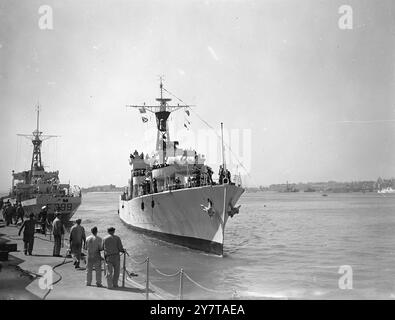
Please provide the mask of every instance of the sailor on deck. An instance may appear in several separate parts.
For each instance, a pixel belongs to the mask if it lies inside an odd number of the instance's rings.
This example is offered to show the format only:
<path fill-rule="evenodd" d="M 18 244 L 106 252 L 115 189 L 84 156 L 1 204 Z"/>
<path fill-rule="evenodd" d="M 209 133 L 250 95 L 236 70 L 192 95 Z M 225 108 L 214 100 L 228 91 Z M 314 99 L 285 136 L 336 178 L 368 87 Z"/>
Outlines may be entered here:
<path fill-rule="evenodd" d="M 219 170 L 219 184 L 223 184 L 223 182 L 225 175 L 224 169 L 222 165 L 220 165 Z"/>
<path fill-rule="evenodd" d="M 107 230 L 109 234 L 103 240 L 103 247 L 107 270 L 106 274 L 107 286 L 109 289 L 118 287 L 118 282 L 120 271 L 120 253 L 124 253 L 125 249 L 123 248 L 121 240 L 118 236 L 114 235 L 115 228 L 111 227 Z"/>

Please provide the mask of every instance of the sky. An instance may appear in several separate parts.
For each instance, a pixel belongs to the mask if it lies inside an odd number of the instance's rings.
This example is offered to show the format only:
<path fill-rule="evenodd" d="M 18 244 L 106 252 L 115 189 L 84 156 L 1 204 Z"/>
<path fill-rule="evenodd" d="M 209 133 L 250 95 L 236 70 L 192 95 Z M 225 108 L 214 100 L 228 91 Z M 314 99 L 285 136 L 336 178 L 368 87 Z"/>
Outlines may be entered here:
<path fill-rule="evenodd" d="M 128 160 L 131 151 L 150 152 L 155 148 L 155 125 L 153 119 L 143 124 L 138 111 L 124 107 L 129 104 L 153 104 L 159 95 L 159 76 L 163 74 L 165 88 L 186 103 L 192 105 L 190 118 L 181 110 L 171 116 L 171 138 L 180 141 L 180 147 L 196 147 L 200 153 L 206 153 L 207 162 L 216 172 L 221 161 L 221 150 L 218 135 L 221 121 L 225 125 L 224 138 L 233 151 L 225 150 L 225 158 L 232 172 L 240 171 L 246 185 L 254 186 L 285 182 L 374 180 L 380 177 L 395 177 L 395 83 L 394 79 L 395 37 L 395 1 L 282 0 L 274 1 L 174 1 L 96 0 L 84 1 L 0 0 L 0 144 L 2 152 L 0 168 L 0 190 L 9 190 L 11 183 L 11 170 L 21 171 L 29 168 L 32 150 L 31 143 L 16 133 L 30 133 L 35 129 L 36 105 L 41 105 L 40 125 L 44 134 L 59 135 L 43 143 L 43 159 L 47 170 L 60 170 L 60 180 L 85 187 L 102 184 L 126 185 L 130 174 Z M 346 3 L 352 8 L 352 29 L 341 29 L 339 8 Z M 52 29 L 43 29 L 44 4 L 52 8 Z M 191 124 L 188 131 L 183 125 L 186 117 Z"/>

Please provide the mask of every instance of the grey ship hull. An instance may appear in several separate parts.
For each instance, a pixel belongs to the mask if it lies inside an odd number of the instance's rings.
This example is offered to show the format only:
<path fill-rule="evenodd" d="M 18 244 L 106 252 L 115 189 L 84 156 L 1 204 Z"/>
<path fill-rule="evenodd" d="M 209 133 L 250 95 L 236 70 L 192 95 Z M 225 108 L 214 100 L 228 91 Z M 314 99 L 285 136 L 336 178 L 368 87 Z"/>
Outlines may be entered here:
<path fill-rule="evenodd" d="M 130 200 L 124 200 L 120 199 L 119 208 L 119 215 L 122 221 L 132 228 L 168 242 L 195 249 L 219 255 L 223 255 L 223 250 L 225 226 L 228 220 L 230 208 L 235 206 L 243 191 L 245 190 L 234 185 L 225 184 L 223 185 L 205 186 L 201 187 L 189 188 L 163 192 L 141 196 Z M 209 199 L 213 202 L 214 215 L 210 216 L 207 212 L 203 210 L 202 205 L 206 207 Z"/>

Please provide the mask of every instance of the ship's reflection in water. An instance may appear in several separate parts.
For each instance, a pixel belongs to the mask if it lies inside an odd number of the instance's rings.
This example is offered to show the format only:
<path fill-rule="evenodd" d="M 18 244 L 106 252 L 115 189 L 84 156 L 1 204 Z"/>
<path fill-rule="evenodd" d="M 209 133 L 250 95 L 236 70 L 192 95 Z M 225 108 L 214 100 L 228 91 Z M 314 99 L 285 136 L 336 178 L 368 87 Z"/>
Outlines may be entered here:
<path fill-rule="evenodd" d="M 197 282 L 216 292 L 207 292 L 184 278 L 184 299 L 231 299 L 234 288 L 239 298 L 250 299 L 390 299 L 395 297 L 395 269 L 393 245 L 395 241 L 395 214 L 395 196 L 384 196 L 376 194 L 331 194 L 327 197 L 323 197 L 318 193 L 286 193 L 246 193 L 240 198 L 241 210 L 237 217 L 229 220 L 226 231 L 223 258 L 167 243 L 134 231 L 130 229 L 119 220 L 117 213 L 118 193 L 89 193 L 84 195 L 82 205 L 73 218 L 82 218 L 84 226 L 90 235 L 90 228 L 96 225 L 99 229 L 99 235 L 104 236 L 108 226 L 114 226 L 131 256 L 136 260 L 143 261 L 148 255 L 152 263 L 165 273 L 172 274 L 181 268 Z M 179 288 L 179 277 L 165 278 L 151 269 L 150 279 L 156 286 L 177 297 Z M 353 271 L 353 290 L 343 290 L 339 288 L 339 267 L 346 265 L 351 266 Z M 143 283 L 145 279 L 145 265 L 134 265 L 129 262 L 129 268 L 138 273 L 137 281 Z"/>

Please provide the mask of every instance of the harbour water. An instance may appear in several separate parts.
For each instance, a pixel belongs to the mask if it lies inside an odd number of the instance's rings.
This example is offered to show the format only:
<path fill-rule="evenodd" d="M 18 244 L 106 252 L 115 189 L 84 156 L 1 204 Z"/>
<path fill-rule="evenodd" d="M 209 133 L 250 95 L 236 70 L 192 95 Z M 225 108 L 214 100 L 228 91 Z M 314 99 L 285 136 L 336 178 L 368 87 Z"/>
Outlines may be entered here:
<path fill-rule="evenodd" d="M 184 299 L 230 299 L 234 289 L 237 296 L 246 299 L 395 299 L 395 195 L 382 195 L 374 193 L 331 194 L 323 198 L 320 193 L 245 193 L 240 200 L 241 207 L 240 214 L 228 220 L 225 236 L 224 256 L 220 257 L 170 244 L 131 230 L 119 220 L 117 213 L 119 193 L 84 193 L 82 204 L 73 218 L 81 218 L 87 231 L 95 225 L 99 228 L 99 235 L 105 236 L 107 227 L 114 226 L 129 253 L 135 260 L 142 261 L 148 256 L 153 264 L 163 273 L 172 274 L 181 268 L 194 280 L 202 286 L 217 291 L 207 291 L 184 278 Z M 149 281 L 170 294 L 177 296 L 179 288 L 179 277 L 164 277 L 151 268 Z M 339 279 L 343 276 L 339 272 L 340 266 L 350 266 L 352 271 L 352 289 L 339 289 Z M 145 265 L 130 265 L 140 276 L 135 279 L 142 283 L 145 279 Z"/>

